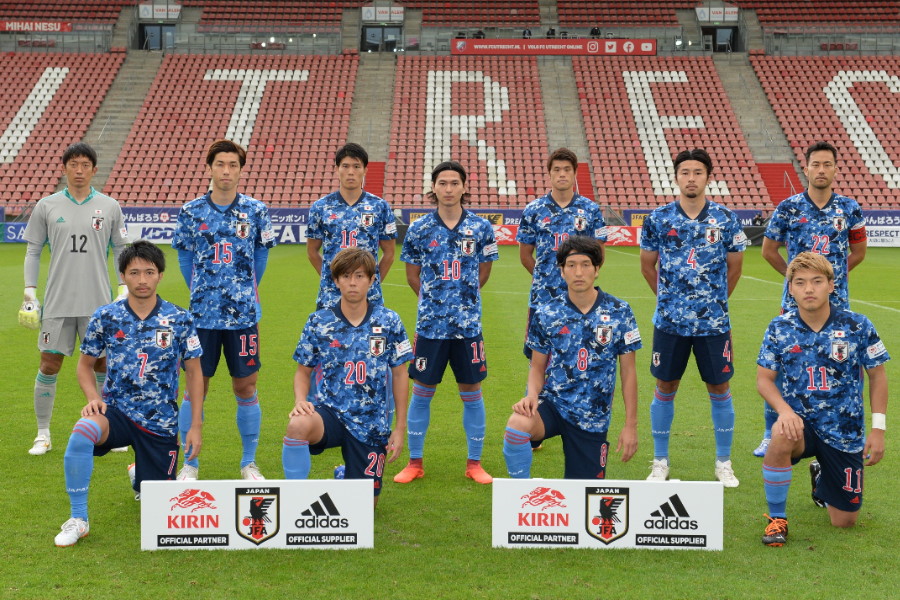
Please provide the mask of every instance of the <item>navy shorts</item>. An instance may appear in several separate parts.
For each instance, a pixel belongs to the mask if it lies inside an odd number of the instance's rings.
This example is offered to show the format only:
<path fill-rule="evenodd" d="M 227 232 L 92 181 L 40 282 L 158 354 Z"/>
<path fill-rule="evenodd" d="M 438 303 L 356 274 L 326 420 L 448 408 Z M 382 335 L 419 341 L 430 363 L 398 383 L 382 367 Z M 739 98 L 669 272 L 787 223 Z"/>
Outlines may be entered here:
<path fill-rule="evenodd" d="M 385 446 L 375 446 L 364 444 L 351 435 L 331 407 L 318 405 L 316 411 L 324 422 L 324 433 L 322 438 L 318 443 L 309 445 L 310 454 L 318 455 L 328 448 L 341 447 L 342 455 L 345 466 L 345 479 L 371 479 L 374 483 L 374 495 L 379 497 L 381 490 L 384 466 L 386 458 Z"/>
<path fill-rule="evenodd" d="M 169 437 L 159 435 L 142 428 L 113 406 L 108 406 L 105 415 L 109 422 L 109 433 L 105 443 L 95 446 L 93 452 L 95 456 L 103 456 L 114 448 L 131 446 L 135 453 L 135 491 L 140 493 L 140 483 L 145 480 L 173 480 L 175 476 L 175 468 L 178 463 L 179 446 L 177 434 Z"/>
<path fill-rule="evenodd" d="M 543 401 L 538 405 L 538 412 L 544 424 L 545 434 L 543 439 L 547 439 L 557 436 L 562 436 L 565 470 L 564 479 L 604 479 L 606 475 L 606 468 L 608 452 L 607 432 L 588 432 L 570 423 L 564 419 L 550 402 Z"/>
<path fill-rule="evenodd" d="M 204 377 L 214 377 L 223 349 L 225 358 L 231 377 L 236 378 L 248 377 L 259 370 L 261 366 L 259 351 L 258 327 L 255 323 L 252 327 L 234 330 L 197 329 L 198 335 L 203 352 L 201 359 L 202 372 Z"/>
<path fill-rule="evenodd" d="M 488 376 L 484 350 L 483 336 L 480 334 L 472 338 L 444 340 L 437 340 L 416 336 L 413 350 L 414 358 L 408 369 L 410 378 L 424 385 L 436 385 L 441 382 L 444 373 L 449 362 L 457 383 L 474 384 L 482 381 Z"/>
<path fill-rule="evenodd" d="M 659 380 L 667 382 L 680 380 L 684 374 L 692 349 L 702 380 L 707 383 L 714 385 L 725 383 L 732 378 L 734 370 L 732 361 L 733 347 L 730 332 L 711 336 L 683 336 L 667 333 L 654 326 L 653 345 L 651 359 L 651 374 Z"/>
<path fill-rule="evenodd" d="M 821 440 L 809 423 L 804 422 L 804 450 L 801 456 L 792 460 L 792 465 L 805 458 L 816 457 L 821 467 L 821 471 L 815 493 L 817 497 L 823 500 L 829 505 L 843 511 L 856 512 L 861 508 L 863 499 L 863 452 L 847 453 L 834 448 Z"/>

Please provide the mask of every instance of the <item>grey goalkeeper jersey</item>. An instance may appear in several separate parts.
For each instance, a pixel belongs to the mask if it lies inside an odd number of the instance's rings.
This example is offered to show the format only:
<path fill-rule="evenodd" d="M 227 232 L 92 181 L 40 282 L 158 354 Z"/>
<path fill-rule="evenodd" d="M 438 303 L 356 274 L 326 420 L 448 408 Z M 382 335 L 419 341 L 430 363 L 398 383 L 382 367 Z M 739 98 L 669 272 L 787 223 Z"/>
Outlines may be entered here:
<path fill-rule="evenodd" d="M 109 303 L 112 299 L 108 262 L 110 246 L 120 246 L 130 243 L 121 208 L 116 200 L 93 190 L 85 202 L 79 204 L 64 190 L 40 200 L 31 215 L 24 234 L 25 240 L 30 243 L 49 244 L 50 262 L 47 284 L 43 298 L 43 317 L 78 317 L 91 316 L 98 307 Z"/>

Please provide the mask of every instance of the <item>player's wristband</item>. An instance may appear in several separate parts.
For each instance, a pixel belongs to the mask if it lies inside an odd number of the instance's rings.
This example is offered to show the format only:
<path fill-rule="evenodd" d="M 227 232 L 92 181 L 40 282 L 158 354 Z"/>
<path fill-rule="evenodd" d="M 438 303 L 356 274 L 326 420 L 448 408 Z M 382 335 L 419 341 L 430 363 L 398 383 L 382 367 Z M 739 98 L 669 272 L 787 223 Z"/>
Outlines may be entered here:
<path fill-rule="evenodd" d="M 872 429 L 877 429 L 886 430 L 886 417 L 885 413 L 872 413 Z"/>

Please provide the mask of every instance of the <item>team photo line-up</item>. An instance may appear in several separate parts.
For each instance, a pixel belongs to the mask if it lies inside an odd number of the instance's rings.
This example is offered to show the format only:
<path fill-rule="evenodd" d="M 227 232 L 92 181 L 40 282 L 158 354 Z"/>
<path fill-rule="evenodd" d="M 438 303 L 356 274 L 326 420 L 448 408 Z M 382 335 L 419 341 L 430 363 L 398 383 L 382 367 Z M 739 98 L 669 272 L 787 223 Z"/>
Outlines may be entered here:
<path fill-rule="evenodd" d="M 87 401 L 65 447 L 64 472 L 72 512 L 54 543 L 69 547 L 89 533 L 88 493 L 94 457 L 133 447 L 136 461 L 127 468 L 137 500 L 143 480 L 198 480 L 204 398 L 223 354 L 231 377 L 241 442 L 240 477 L 248 481 L 265 480 L 255 461 L 262 417 L 257 394 L 260 305 L 257 291 L 276 237 L 265 204 L 238 191 L 246 150 L 230 140 L 217 140 L 206 151 L 210 191 L 181 207 L 172 244 L 191 297 L 189 311 L 163 300 L 155 293 L 167 267 L 164 252 L 147 240 L 130 241 L 119 203 L 90 186 L 97 169 L 97 153 L 86 143 L 71 144 L 61 157 L 67 187 L 37 202 L 26 228 L 25 291 L 18 317 L 23 326 L 39 330 L 40 363 L 33 390 L 38 432 L 29 453 L 39 456 L 53 449 L 49 428 L 60 367 L 81 341 L 76 377 Z M 409 286 L 419 299 L 413 345 L 398 314 L 383 305 L 381 284 L 394 262 L 397 228 L 389 203 L 363 190 L 369 156 L 361 146 L 348 142 L 334 156 L 339 189 L 315 201 L 309 211 L 307 254 L 321 278 L 315 311 L 309 315 L 295 350 L 294 399 L 282 443 L 283 478 L 306 479 L 311 471 L 311 456 L 339 446 L 345 462 L 334 475 L 372 481 L 377 505 L 385 462 L 395 461 L 408 444 L 410 461 L 393 479 L 404 485 L 424 476 L 424 443 L 430 420 L 430 402 L 449 362 L 458 386 L 467 443 L 466 477 L 485 485 L 493 480 L 480 463 L 487 421 L 480 383 L 487 377 L 480 293 L 499 254 L 491 222 L 468 211 L 467 171 L 458 162 L 446 161 L 433 168 L 429 198 L 437 208 L 410 224 L 399 252 Z M 762 543 L 781 547 L 788 535 L 786 504 L 794 464 L 808 457 L 813 499 L 837 527 L 854 526 L 862 503 L 863 467 L 878 464 L 885 452 L 888 354 L 869 318 L 849 310 L 848 273 L 865 258 L 867 240 L 862 211 L 855 200 L 832 192 L 839 154 L 831 144 L 819 141 L 805 152 L 808 189 L 779 203 L 766 227 L 761 255 L 785 278 L 781 312 L 767 327 L 757 361 L 757 388 L 764 401 L 764 435 L 754 454 L 760 456 L 768 513 Z M 637 453 L 637 354 L 643 342 L 630 304 L 594 286 L 605 257 L 606 226 L 599 205 L 575 192 L 576 155 L 562 147 L 547 157 L 550 192 L 526 205 L 517 235 L 521 263 L 532 276 L 525 347 L 529 365 L 525 395 L 513 405 L 503 436 L 503 452 L 509 478 L 530 478 L 533 451 L 547 438 L 562 437 L 565 478 L 605 479 L 610 443 L 607 438 L 618 369 L 626 416 L 614 449 L 627 462 Z M 740 485 L 730 461 L 735 418 L 729 381 L 734 373 L 728 299 L 740 279 L 747 239 L 734 212 L 705 198 L 713 163 L 704 149 L 682 151 L 672 160 L 679 198 L 650 212 L 642 227 L 639 269 L 656 298 L 650 371 L 656 382 L 649 413 L 654 450 L 649 481 L 669 479 L 669 441 L 676 393 L 692 352 L 709 395 L 715 442 L 714 476 L 727 488 Z M 36 294 L 43 246 L 51 247 L 43 304 Z M 118 295 L 113 302 L 107 262 L 110 247 L 119 273 Z M 871 429 L 866 435 L 862 371 L 868 377 Z M 179 405 L 179 375 L 185 371 L 185 389 Z"/>

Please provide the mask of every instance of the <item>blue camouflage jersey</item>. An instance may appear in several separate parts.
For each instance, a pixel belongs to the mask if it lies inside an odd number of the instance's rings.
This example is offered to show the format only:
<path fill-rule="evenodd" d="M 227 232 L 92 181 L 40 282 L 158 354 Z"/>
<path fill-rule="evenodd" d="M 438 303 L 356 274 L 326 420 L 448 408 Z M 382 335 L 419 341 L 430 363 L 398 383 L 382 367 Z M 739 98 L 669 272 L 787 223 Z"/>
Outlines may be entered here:
<path fill-rule="evenodd" d="M 774 211 L 765 232 L 765 237 L 786 245 L 788 263 L 801 252 L 808 251 L 823 255 L 831 264 L 834 270 L 835 288 L 830 301 L 841 308 L 849 308 L 848 273 L 848 261 L 850 244 L 865 241 L 865 223 L 861 208 L 855 200 L 833 193 L 829 201 L 822 209 L 818 208 L 805 191 L 782 201 Z M 797 307 L 785 281 L 782 303 L 783 309 L 788 310 Z"/>
<path fill-rule="evenodd" d="M 567 288 L 556 262 L 556 253 L 560 245 L 571 235 L 581 235 L 591 237 L 603 242 L 607 241 L 607 231 L 600 207 L 592 200 L 576 194 L 572 201 L 565 207 L 560 207 L 549 193 L 528 204 L 523 212 L 516 239 L 519 243 L 535 246 L 535 262 L 529 302 L 529 307 L 535 307 L 566 291 Z"/>
<path fill-rule="evenodd" d="M 256 248 L 272 248 L 277 244 L 266 204 L 243 194 L 238 194 L 233 203 L 223 212 L 218 209 L 207 194 L 184 205 L 178 215 L 177 224 L 172 244 L 173 248 L 194 253 L 190 288 L 191 296 L 190 307 L 197 327 L 202 329 L 231 330 L 247 328 L 259 322 L 258 299 L 254 262 Z"/>
<path fill-rule="evenodd" d="M 599 295 L 591 310 L 585 315 L 572 303 L 567 294 L 540 306 L 535 312 L 528 331 L 527 346 L 533 350 L 549 356 L 545 385 L 539 397 L 540 402 L 549 401 L 567 422 L 589 432 L 604 432 L 608 430 L 616 383 L 617 356 L 636 351 L 642 347 L 640 335 L 633 312 L 628 303 L 604 292 L 597 287 Z"/>
<path fill-rule="evenodd" d="M 871 322 L 866 316 L 832 306 L 830 318 L 819 332 L 812 331 L 800 318 L 796 310 L 789 311 L 773 319 L 766 331 L 757 362 L 762 367 L 779 373 L 776 381 L 783 399 L 825 443 L 841 451 L 851 453 L 860 452 L 864 447 L 865 435 L 863 390 L 864 386 L 862 369 L 871 369 L 891 359 Z"/>
<path fill-rule="evenodd" d="M 317 299 L 317 309 L 333 305 L 340 301 L 340 293 L 332 278 L 329 264 L 340 250 L 352 247 L 359 247 L 371 251 L 377 262 L 380 241 L 396 239 L 397 231 L 394 215 L 386 201 L 366 191 L 353 206 L 349 205 L 339 192 L 335 191 L 315 201 L 309 211 L 307 238 L 322 240 L 323 261 L 319 292 Z M 380 275 L 376 269 L 376 278 L 368 293 L 368 302 L 383 302 Z"/>
<path fill-rule="evenodd" d="M 735 214 L 730 210 L 710 200 L 695 219 L 688 218 L 677 201 L 653 210 L 643 224 L 640 249 L 659 253 L 657 304 L 653 319 L 654 326 L 670 334 L 684 336 L 708 336 L 730 332 L 728 309 L 727 255 L 731 252 L 743 252 L 747 244 L 747 239 Z"/>
<path fill-rule="evenodd" d="M 118 409 L 139 426 L 155 434 L 170 437 L 178 433 L 178 402 L 180 364 L 184 360 L 200 357 L 203 352 L 190 314 L 182 308 L 163 300 L 157 296 L 156 306 L 146 319 L 141 319 L 133 312 L 126 298 L 98 308 L 89 321 L 80 349 L 82 354 L 99 358 L 105 350 L 107 359 L 107 374 L 102 394 L 105 403 Z"/>
<path fill-rule="evenodd" d="M 449 229 L 443 222 L 436 211 L 423 216 L 411 224 L 405 237 L 400 258 L 404 263 L 421 266 L 421 284 L 419 297 L 416 335 L 431 339 L 460 339 L 476 337 L 481 333 L 481 302 L 479 280 L 480 264 L 497 260 L 499 256 L 492 225 L 485 219 L 464 209 L 462 218 L 453 229 Z"/>
<path fill-rule="evenodd" d="M 314 312 L 309 316 L 293 357 L 299 364 L 310 367 L 320 366 L 324 376 L 318 384 L 318 402 L 333 409 L 335 413 L 354 438 L 367 445 L 385 446 L 390 435 L 391 424 L 388 420 L 388 395 L 393 393 L 389 386 L 388 371 L 412 359 L 411 346 L 399 316 L 383 306 L 369 303 L 366 317 L 359 326 L 354 326 L 346 320 L 340 309 L 340 304 Z"/>

